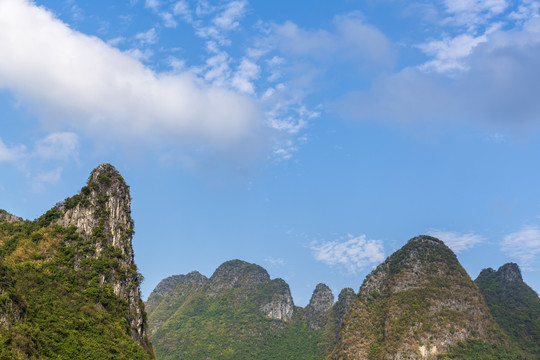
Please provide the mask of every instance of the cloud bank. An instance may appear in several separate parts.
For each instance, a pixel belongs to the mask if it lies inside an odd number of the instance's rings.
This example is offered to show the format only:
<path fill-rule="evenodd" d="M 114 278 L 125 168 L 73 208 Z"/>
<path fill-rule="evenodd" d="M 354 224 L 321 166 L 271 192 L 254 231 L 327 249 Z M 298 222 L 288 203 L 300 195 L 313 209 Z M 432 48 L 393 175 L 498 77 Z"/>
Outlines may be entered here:
<path fill-rule="evenodd" d="M 71 29 L 48 11 L 27 0 L 2 0 L 0 4 L 0 46 L 2 53 L 10 56 L 0 56 L 0 88 L 11 90 L 25 104 L 33 108 L 49 124 L 62 125 L 100 137 L 114 137 L 125 140 L 150 141 L 158 139 L 169 139 L 181 142 L 203 141 L 214 146 L 226 146 L 250 137 L 260 129 L 262 117 L 254 100 L 225 88 L 209 85 L 193 74 L 188 72 L 177 74 L 157 73 L 133 58 L 95 37 L 88 36 Z"/>

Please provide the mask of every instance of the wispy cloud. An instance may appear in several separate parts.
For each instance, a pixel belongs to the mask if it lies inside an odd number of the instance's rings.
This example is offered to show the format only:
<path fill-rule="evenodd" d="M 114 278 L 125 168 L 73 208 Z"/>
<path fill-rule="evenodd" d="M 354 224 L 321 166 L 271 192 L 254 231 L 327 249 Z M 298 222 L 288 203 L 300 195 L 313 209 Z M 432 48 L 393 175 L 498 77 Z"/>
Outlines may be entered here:
<path fill-rule="evenodd" d="M 480 243 L 485 241 L 485 238 L 479 235 L 472 233 L 468 233 L 462 234 L 455 232 L 445 231 L 433 229 L 428 232 L 428 234 L 441 240 L 449 247 L 455 252 L 460 252 L 468 249 Z"/>
<path fill-rule="evenodd" d="M 342 266 L 350 273 L 354 273 L 368 266 L 376 264 L 383 261 L 385 257 L 384 255 L 383 242 L 380 240 L 367 239 L 366 235 L 356 236 L 348 235 L 347 240 L 339 240 L 324 242 L 313 242 L 310 246 L 316 260 L 321 261 L 332 266 Z"/>
<path fill-rule="evenodd" d="M 522 267 L 528 269 L 531 267 L 533 262 L 537 260 L 537 258 L 540 253 L 540 227 L 536 226 L 523 226 L 519 231 L 506 235 L 501 243 L 501 249 L 507 254 L 517 260 Z"/>
<path fill-rule="evenodd" d="M 21 145 L 19 145 L 9 146 L 4 143 L 0 137 L 0 163 L 5 162 L 11 162 L 15 161 L 23 156 L 25 152 L 26 148 L 25 146 Z"/>
<path fill-rule="evenodd" d="M 273 265 L 277 265 L 281 266 L 285 264 L 285 263 L 284 259 L 280 258 L 276 258 L 269 256 L 265 258 L 264 261 Z"/>
<path fill-rule="evenodd" d="M 51 159 L 66 160 L 71 158 L 75 158 L 78 156 L 79 144 L 78 136 L 74 133 L 70 132 L 55 132 L 57 133 L 52 133 L 37 142 L 34 154 L 39 157 L 45 159 Z"/>

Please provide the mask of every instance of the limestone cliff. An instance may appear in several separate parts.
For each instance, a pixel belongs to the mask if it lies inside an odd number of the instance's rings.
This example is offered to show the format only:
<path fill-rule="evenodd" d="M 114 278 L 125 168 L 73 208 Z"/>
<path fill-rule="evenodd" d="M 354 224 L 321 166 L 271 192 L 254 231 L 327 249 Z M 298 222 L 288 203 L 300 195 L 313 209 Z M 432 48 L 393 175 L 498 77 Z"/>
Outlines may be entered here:
<path fill-rule="evenodd" d="M 420 236 L 410 240 L 405 246 L 393 254 L 366 278 L 344 321 L 337 346 L 329 359 L 418 359 L 431 358 L 446 352 L 459 342 L 471 338 L 479 338 L 489 342 L 503 342 L 507 341 L 496 325 L 478 289 L 461 266 L 453 252 L 438 239 L 427 236 Z"/>
<path fill-rule="evenodd" d="M 102 274 L 101 282 L 112 286 L 114 292 L 117 296 L 126 301 L 129 309 L 128 321 L 133 339 L 147 350 L 151 349 L 147 335 L 144 305 L 140 297 L 139 285 L 140 281 L 134 259 L 132 244 L 132 237 L 134 224 L 131 215 L 131 200 L 129 188 L 118 171 L 111 164 L 101 164 L 91 172 L 88 181 L 79 194 L 67 199 L 55 209 L 58 218 L 54 221 L 63 227 L 76 226 L 78 233 L 86 239 L 91 239 L 95 246 L 94 258 L 105 252 L 110 256 L 117 259 L 115 270 Z"/>

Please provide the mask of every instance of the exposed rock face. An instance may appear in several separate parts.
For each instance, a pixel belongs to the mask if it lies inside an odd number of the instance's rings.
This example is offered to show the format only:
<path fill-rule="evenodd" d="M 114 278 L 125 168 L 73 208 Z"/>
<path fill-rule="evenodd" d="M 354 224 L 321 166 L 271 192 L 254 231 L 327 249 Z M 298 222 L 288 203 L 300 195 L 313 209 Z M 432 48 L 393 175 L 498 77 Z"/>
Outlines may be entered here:
<path fill-rule="evenodd" d="M 343 323 L 338 344 L 329 359 L 418 359 L 430 358 L 445 352 L 459 341 L 472 337 L 498 342 L 507 340 L 502 333 L 491 331 L 497 328 L 478 289 L 461 266 L 454 254 L 441 240 L 427 236 L 420 236 L 410 240 L 404 247 L 396 252 L 380 265 L 366 278 Z"/>
<path fill-rule="evenodd" d="M 523 282 L 522 276 L 519 267 L 516 263 L 507 263 L 499 268 L 498 271 L 500 277 L 507 283 Z"/>
<path fill-rule="evenodd" d="M 86 186 L 81 189 L 81 193 L 65 200 L 63 204 L 56 209 L 60 214 L 60 218 L 55 221 L 65 227 L 76 226 L 78 234 L 95 242 L 95 258 L 104 252 L 119 259 L 117 270 L 103 275 L 102 282 L 111 285 L 116 295 L 127 302 L 129 310 L 129 315 L 127 319 L 130 325 L 133 339 L 150 352 L 151 347 L 147 338 L 144 305 L 140 297 L 139 280 L 132 247 L 133 222 L 130 207 L 131 199 L 129 189 L 121 175 L 111 164 L 102 164 L 92 171 Z"/>
<path fill-rule="evenodd" d="M 271 290 L 268 292 L 272 294 L 270 299 L 265 298 L 259 306 L 259 310 L 267 317 L 280 320 L 287 321 L 292 319 L 294 311 L 294 305 L 288 284 L 283 279 L 273 279 L 267 286 Z"/>
<path fill-rule="evenodd" d="M 21 220 L 17 217 L 13 215 L 2 209 L 0 209 L 0 222 L 8 222 L 12 223 L 20 221 Z"/>
<path fill-rule="evenodd" d="M 318 329 L 324 326 L 327 320 L 327 315 L 330 310 L 334 304 L 334 297 L 332 292 L 330 288 L 326 285 L 320 282 L 316 287 L 313 293 L 309 304 L 305 307 L 304 312 L 309 326 L 313 329 Z"/>

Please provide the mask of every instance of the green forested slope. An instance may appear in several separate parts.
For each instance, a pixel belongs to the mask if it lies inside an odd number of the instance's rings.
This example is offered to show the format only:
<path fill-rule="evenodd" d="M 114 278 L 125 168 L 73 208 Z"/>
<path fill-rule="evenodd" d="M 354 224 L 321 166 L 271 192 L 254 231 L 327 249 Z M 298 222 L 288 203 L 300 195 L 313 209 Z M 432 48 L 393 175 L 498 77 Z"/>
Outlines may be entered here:
<path fill-rule="evenodd" d="M 515 263 L 504 264 L 498 271 L 491 269 L 484 269 L 475 281 L 482 293 L 497 323 L 506 332 L 513 342 L 523 353 L 528 359 L 540 359 L 540 299 L 534 290 L 523 282 L 519 268 Z"/>
<path fill-rule="evenodd" d="M 317 313 L 318 298 L 314 291 L 314 298 L 308 307 L 311 311 L 306 311 L 293 305 L 288 285 L 281 279 L 271 280 L 265 270 L 258 266 L 237 260 L 223 263 L 209 280 L 195 272 L 185 275 L 179 275 L 163 280 L 150 296 L 148 302 L 150 335 L 158 359 L 188 359 L 192 360 L 207 359 L 241 359 L 279 360 L 288 359 L 309 360 L 324 359 L 330 350 L 328 346 L 334 343 L 339 320 L 329 321 L 334 316 L 332 312 Z M 320 322 L 321 316 L 326 316 L 329 320 Z M 341 307 L 337 313 L 344 312 Z M 333 326 L 325 326 L 325 322 Z M 314 326 L 315 322 L 322 326 Z"/>
<path fill-rule="evenodd" d="M 78 236 L 74 227 L 64 228 L 58 225 L 47 225 L 46 216 L 38 220 L 12 223 L 0 222 L 0 359 L 152 359 L 132 338 L 127 318 L 127 305 L 114 294 L 112 287 L 99 284 L 100 277 L 119 264 L 114 249 L 106 249 L 99 258 L 85 258 L 85 254 L 95 252 L 95 244 Z"/>

